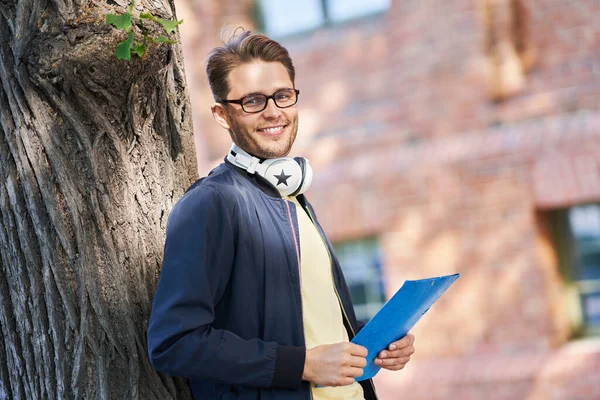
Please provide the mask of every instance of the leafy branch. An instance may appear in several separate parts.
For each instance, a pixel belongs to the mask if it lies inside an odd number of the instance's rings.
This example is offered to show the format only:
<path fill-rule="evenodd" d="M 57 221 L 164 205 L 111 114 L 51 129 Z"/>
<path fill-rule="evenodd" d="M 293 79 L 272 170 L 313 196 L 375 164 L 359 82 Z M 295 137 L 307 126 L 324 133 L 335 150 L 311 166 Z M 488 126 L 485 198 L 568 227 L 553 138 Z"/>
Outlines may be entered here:
<path fill-rule="evenodd" d="M 158 37 L 152 37 L 148 29 L 143 22 L 145 19 L 161 25 L 165 32 L 169 34 L 174 31 L 179 24 L 183 23 L 183 20 L 167 20 L 158 18 L 151 14 L 146 12 L 141 13 L 138 17 L 133 14 L 134 0 L 131 0 L 126 12 L 122 14 L 107 14 L 105 20 L 107 24 L 111 24 L 117 28 L 127 33 L 127 38 L 119 43 L 116 47 L 114 54 L 119 59 L 130 60 L 132 54 L 142 57 L 146 52 L 149 43 L 163 43 L 172 44 L 177 42 L 163 35 Z M 137 26 L 142 31 L 143 39 L 141 43 L 134 40 L 133 26 Z"/>

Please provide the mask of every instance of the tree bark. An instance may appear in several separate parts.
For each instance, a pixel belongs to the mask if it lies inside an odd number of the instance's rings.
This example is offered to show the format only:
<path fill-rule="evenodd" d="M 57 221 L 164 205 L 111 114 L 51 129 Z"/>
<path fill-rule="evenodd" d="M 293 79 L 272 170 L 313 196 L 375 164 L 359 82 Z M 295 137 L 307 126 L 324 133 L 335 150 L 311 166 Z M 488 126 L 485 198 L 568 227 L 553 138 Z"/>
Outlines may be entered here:
<path fill-rule="evenodd" d="M 171 207 L 196 176 L 190 107 L 179 45 L 153 46 L 142 59 L 119 60 L 112 54 L 118 42 L 125 39 L 124 33 L 104 24 L 104 14 L 125 12 L 128 1 L 63 0 L 0 0 L 0 259 L 0 399 L 191 399 L 186 382 L 155 373 L 148 360 L 146 346 L 147 323 L 161 263 L 166 221 Z M 136 12 L 145 11 L 166 19 L 175 18 L 172 1 L 145 1 L 136 3 Z"/>

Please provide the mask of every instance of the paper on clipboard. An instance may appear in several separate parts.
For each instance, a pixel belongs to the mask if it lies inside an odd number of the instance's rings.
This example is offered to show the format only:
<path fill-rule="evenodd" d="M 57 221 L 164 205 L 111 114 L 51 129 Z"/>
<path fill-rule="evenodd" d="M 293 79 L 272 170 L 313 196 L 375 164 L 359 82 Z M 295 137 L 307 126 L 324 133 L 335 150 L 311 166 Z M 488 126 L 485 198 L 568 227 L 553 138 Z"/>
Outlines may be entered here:
<path fill-rule="evenodd" d="M 371 378 L 382 368 L 374 363 L 375 357 L 391 343 L 406 335 L 409 331 L 455 280 L 460 276 L 456 274 L 418 280 L 407 280 L 397 292 L 382 307 L 376 314 L 358 333 L 351 342 L 368 348 L 367 365 L 363 370 L 363 375 L 356 378 L 356 382 Z"/>

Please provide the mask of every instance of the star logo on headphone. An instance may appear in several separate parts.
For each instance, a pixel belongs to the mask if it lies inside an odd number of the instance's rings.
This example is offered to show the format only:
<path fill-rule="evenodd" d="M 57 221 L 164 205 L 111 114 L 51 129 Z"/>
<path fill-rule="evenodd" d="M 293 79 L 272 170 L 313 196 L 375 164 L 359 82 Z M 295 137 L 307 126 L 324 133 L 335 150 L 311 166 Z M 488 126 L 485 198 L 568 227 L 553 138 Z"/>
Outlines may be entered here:
<path fill-rule="evenodd" d="M 286 175 L 283 169 L 282 170 L 280 174 L 281 175 L 274 175 L 278 180 L 277 184 L 275 185 L 277 186 L 282 183 L 286 186 L 288 186 L 287 179 L 291 177 L 291 175 Z"/>

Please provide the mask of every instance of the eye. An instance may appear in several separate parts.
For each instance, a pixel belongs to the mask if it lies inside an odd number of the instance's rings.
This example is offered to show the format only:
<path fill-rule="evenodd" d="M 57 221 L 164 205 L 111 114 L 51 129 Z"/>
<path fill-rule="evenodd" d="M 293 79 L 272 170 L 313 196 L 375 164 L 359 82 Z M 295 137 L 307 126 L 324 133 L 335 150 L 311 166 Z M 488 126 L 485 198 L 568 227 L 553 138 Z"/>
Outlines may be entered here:
<path fill-rule="evenodd" d="M 291 93 L 288 91 L 284 91 L 280 92 L 277 92 L 275 96 L 277 100 L 287 100 L 291 98 Z"/>
<path fill-rule="evenodd" d="M 252 96 L 245 98 L 243 102 L 244 105 L 254 105 L 259 104 L 263 101 L 264 101 L 262 97 L 260 96 Z"/>

